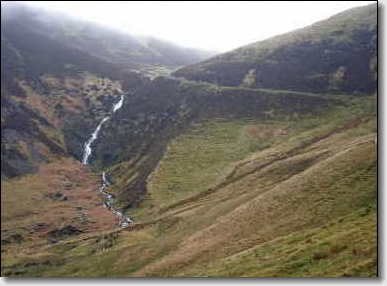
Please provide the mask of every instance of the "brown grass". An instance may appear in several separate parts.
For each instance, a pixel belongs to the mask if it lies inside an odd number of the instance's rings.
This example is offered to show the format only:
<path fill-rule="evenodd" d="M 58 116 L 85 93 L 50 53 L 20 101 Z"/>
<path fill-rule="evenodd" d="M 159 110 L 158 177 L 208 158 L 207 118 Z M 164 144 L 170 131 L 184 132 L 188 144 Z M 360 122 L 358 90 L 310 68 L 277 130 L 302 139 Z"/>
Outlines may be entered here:
<path fill-rule="evenodd" d="M 351 110 L 347 113 L 338 112 L 336 118 L 340 122 L 321 123 L 321 119 L 310 128 L 310 122 L 297 122 L 308 127 L 285 128 L 290 132 L 260 152 L 245 153 L 245 158 L 223 163 L 223 180 L 214 188 L 203 186 L 196 192 L 169 202 L 163 201 L 165 208 L 160 212 L 145 213 L 143 219 L 129 229 L 88 233 L 49 247 L 45 244 L 36 244 L 28 251 L 16 252 L 15 248 L 9 248 L 6 253 L 4 270 L 12 276 L 116 277 L 141 276 L 163 277 L 167 276 L 266 277 L 330 277 L 335 276 L 376 277 L 376 178 L 375 117 L 365 116 L 359 121 L 353 120 L 360 117 Z M 197 147 L 201 141 L 208 142 L 199 131 L 197 138 L 191 137 L 182 140 L 185 152 Z M 181 156 L 166 157 L 171 167 L 177 162 L 181 162 Z M 78 194 L 79 202 L 90 202 L 89 193 Z M 53 265 L 29 266 L 48 259 Z M 224 132 L 222 128 L 211 141 L 224 138 Z M 248 134 L 249 127 L 243 126 L 236 134 Z M 94 208 L 88 212 L 100 216 L 99 212 Z M 152 192 L 163 191 L 155 184 Z M 181 172 L 182 176 L 191 176 L 193 172 Z M 88 181 L 85 177 L 74 180 Z M 241 141 L 229 140 L 233 144 Z M 56 183 L 48 182 L 52 188 Z M 30 188 L 32 194 L 36 188 Z M 46 173 L 52 177 L 56 174 Z M 285 129 L 281 126 L 274 129 Z"/>
<path fill-rule="evenodd" d="M 17 229 L 24 229 L 30 231 L 35 223 L 46 223 L 48 226 L 44 228 L 44 233 L 41 232 L 28 234 L 26 239 L 34 239 L 38 237 L 44 237 L 44 234 L 51 230 L 70 224 L 75 226 L 84 231 L 94 231 L 98 230 L 109 229 L 114 225 L 115 219 L 113 215 L 106 209 L 102 205 L 102 199 L 97 190 L 99 187 L 99 179 L 86 168 L 76 161 L 72 159 L 63 159 L 53 163 L 42 165 L 37 174 L 29 175 L 19 178 L 3 181 L 1 190 L 2 194 L 2 199 L 1 203 L 2 209 L 2 229 L 10 231 Z M 69 198 L 65 201 L 55 200 L 50 198 L 50 194 L 60 193 Z M 84 222 L 80 217 L 85 217 Z"/>

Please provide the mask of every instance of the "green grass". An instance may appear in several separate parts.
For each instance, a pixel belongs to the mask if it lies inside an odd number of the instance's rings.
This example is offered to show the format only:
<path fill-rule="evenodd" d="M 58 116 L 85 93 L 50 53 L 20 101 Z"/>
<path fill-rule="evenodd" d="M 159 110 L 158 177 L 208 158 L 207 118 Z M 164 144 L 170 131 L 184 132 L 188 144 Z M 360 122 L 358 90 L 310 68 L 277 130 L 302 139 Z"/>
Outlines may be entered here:
<path fill-rule="evenodd" d="M 199 276 L 230 277 L 348 277 L 362 277 L 375 276 L 376 256 L 376 214 L 375 205 L 371 205 L 327 223 L 320 227 L 305 231 L 300 231 L 284 236 L 229 257 L 211 265 L 207 271 L 194 275 Z"/>
<path fill-rule="evenodd" d="M 263 121 L 247 120 L 215 120 L 202 122 L 175 139 L 170 145 L 158 168 L 149 180 L 149 198 L 137 209 L 131 210 L 140 225 L 144 221 L 154 221 L 150 225 L 135 231 L 97 232 L 66 240 L 55 245 L 34 244 L 20 252 L 15 248 L 5 253 L 3 272 L 10 276 L 87 277 L 167 276 L 264 277 L 332 277 L 345 276 L 374 277 L 376 273 L 376 157 L 374 139 L 376 128 L 375 97 L 368 97 L 348 101 L 345 106 L 338 106 L 319 116 L 305 115 L 293 120 L 285 120 L 281 117 Z M 278 135 L 277 130 L 286 130 L 286 134 Z"/>
<path fill-rule="evenodd" d="M 309 114 L 294 118 L 284 118 L 280 115 L 269 120 L 256 120 L 252 119 L 238 120 L 217 120 L 205 121 L 195 125 L 189 131 L 172 141 L 169 145 L 165 155 L 157 168 L 148 180 L 148 195 L 146 199 L 138 209 L 134 210 L 133 215 L 141 220 L 150 215 L 154 215 L 156 211 L 183 199 L 202 192 L 224 180 L 234 167 L 235 163 L 251 155 L 264 153 L 258 152 L 273 146 L 276 152 L 280 153 L 309 142 L 315 138 L 328 134 L 334 130 L 359 119 L 368 120 L 366 124 L 361 123 L 359 128 L 347 128 L 352 131 L 345 136 L 349 137 L 364 135 L 376 130 L 374 115 L 376 110 L 374 97 L 365 97 L 348 100 L 344 106 L 338 106 L 320 116 Z"/>
<path fill-rule="evenodd" d="M 228 172 L 233 163 L 244 158 L 249 154 L 253 153 L 268 147 L 277 140 L 283 139 L 287 135 L 281 135 L 277 134 L 282 128 L 286 127 L 286 123 L 280 122 L 264 122 L 246 119 L 229 121 L 223 120 L 206 121 L 196 125 L 188 132 L 180 136 L 168 145 L 168 149 L 163 159 L 149 180 L 148 199 L 144 204 L 143 208 L 148 208 L 150 204 L 157 208 L 161 208 L 187 197 L 204 191 L 209 187 L 222 180 Z M 140 214 L 141 208 L 136 213 Z"/>

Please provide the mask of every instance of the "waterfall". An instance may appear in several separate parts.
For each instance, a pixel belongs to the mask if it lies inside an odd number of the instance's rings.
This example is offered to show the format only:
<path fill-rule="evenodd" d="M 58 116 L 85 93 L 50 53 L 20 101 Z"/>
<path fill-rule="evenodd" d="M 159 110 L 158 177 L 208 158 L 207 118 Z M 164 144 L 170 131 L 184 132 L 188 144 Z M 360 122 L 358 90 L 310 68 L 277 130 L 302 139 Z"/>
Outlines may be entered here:
<path fill-rule="evenodd" d="M 92 134 L 88 141 L 85 143 L 84 148 L 84 153 L 82 161 L 82 164 L 86 165 L 88 164 L 88 160 L 92 152 L 91 145 L 98 137 L 98 134 L 104 122 L 106 122 L 110 117 L 108 116 L 104 118 L 103 118 L 101 122 L 100 122 L 95 130 Z"/>
<path fill-rule="evenodd" d="M 124 99 L 124 95 L 121 95 L 120 99 L 115 105 L 114 103 L 113 109 L 113 113 L 117 112 L 116 111 L 122 107 Z"/>
<path fill-rule="evenodd" d="M 110 210 L 114 215 L 118 217 L 119 221 L 119 227 L 127 227 L 130 223 L 134 223 L 132 219 L 126 216 L 120 211 L 113 207 L 114 195 L 113 195 L 106 191 L 106 189 L 110 184 L 106 177 L 106 173 L 104 171 L 102 174 L 102 184 L 99 190 L 104 197 L 104 206 Z M 93 143 L 98 137 L 99 132 L 102 126 L 106 121 L 110 119 L 110 116 L 105 116 L 101 121 L 91 135 L 89 139 L 85 142 L 84 147 L 82 164 L 87 166 L 89 158 L 92 153 L 92 147 L 91 147 Z M 122 107 L 124 99 L 124 95 L 121 95 L 119 101 L 113 105 L 112 114 L 113 114 Z"/>
<path fill-rule="evenodd" d="M 84 145 L 84 150 L 83 155 L 82 164 L 87 165 L 88 163 L 89 158 L 92 152 L 92 150 L 91 146 L 96 139 L 98 138 L 98 134 L 101 128 L 104 123 L 105 122 L 110 119 L 110 116 L 105 116 L 102 120 L 98 125 L 94 132 L 92 133 L 90 138 L 88 139 Z M 113 105 L 113 106 L 112 112 L 113 114 L 122 107 L 124 99 L 124 95 L 121 95 L 119 101 Z"/>

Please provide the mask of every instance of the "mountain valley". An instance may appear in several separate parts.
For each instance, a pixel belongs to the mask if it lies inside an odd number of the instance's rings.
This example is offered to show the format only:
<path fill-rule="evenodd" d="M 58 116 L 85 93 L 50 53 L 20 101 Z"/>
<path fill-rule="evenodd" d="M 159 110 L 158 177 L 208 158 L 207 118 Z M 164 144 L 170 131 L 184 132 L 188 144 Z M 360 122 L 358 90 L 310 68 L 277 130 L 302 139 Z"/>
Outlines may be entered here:
<path fill-rule="evenodd" d="M 378 277 L 377 228 L 377 33 L 376 4 L 351 9 L 308 27 L 218 55 L 208 52 L 184 48 L 153 38 L 141 39 L 89 23 L 17 4 L 1 10 L 1 125 L 2 131 L 1 230 L 2 276 L 13 277 Z M 122 225 L 122 217 L 130 218 Z"/>

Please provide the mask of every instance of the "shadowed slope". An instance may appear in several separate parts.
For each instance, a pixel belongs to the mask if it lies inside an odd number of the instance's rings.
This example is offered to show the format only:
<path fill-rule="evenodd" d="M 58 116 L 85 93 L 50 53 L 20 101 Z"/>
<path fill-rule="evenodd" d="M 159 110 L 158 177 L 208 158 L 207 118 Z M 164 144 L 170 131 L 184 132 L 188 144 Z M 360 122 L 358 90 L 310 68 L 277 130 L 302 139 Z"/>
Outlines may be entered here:
<path fill-rule="evenodd" d="M 377 4 L 370 5 L 351 9 L 336 15 L 328 19 L 314 24 L 308 27 L 245 46 L 194 65 L 188 66 L 178 70 L 173 74 L 189 79 L 207 81 L 229 86 L 246 86 L 264 88 L 321 92 L 332 91 L 369 93 L 376 91 L 377 52 L 377 21 L 376 17 Z"/>

